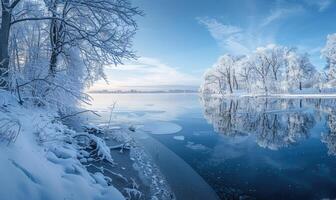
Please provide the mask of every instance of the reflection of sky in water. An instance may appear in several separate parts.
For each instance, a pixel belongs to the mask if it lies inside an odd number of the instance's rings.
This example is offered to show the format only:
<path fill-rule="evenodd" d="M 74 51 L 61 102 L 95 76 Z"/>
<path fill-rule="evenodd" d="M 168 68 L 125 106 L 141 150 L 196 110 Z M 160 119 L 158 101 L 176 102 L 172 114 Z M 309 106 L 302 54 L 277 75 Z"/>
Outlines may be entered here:
<path fill-rule="evenodd" d="M 260 99 L 226 100 L 203 98 L 201 102 L 197 95 L 187 94 L 95 94 L 94 97 L 98 98 L 93 107 L 103 111 L 115 101 L 117 102 L 113 120 L 117 122 L 142 123 L 157 121 L 171 121 L 183 127 L 182 131 L 172 135 L 154 135 L 152 136 L 177 154 L 195 169 L 216 191 L 223 199 L 229 193 L 239 193 L 262 199 L 311 199 L 336 198 L 336 157 L 331 154 L 336 154 L 336 103 L 332 100 L 294 100 Z M 108 117 L 110 113 L 106 112 L 103 117 Z"/>
<path fill-rule="evenodd" d="M 198 107 L 198 99 L 193 95 L 189 94 L 181 95 L 182 98 L 176 99 L 176 97 L 169 94 L 93 94 L 94 101 L 92 107 L 97 110 L 105 117 L 109 116 L 110 111 L 106 109 L 112 107 L 114 102 L 116 102 L 115 108 L 112 116 L 114 121 L 122 122 L 142 122 L 150 120 L 160 120 L 169 121 L 175 119 L 182 114 L 186 112 L 190 109 Z"/>

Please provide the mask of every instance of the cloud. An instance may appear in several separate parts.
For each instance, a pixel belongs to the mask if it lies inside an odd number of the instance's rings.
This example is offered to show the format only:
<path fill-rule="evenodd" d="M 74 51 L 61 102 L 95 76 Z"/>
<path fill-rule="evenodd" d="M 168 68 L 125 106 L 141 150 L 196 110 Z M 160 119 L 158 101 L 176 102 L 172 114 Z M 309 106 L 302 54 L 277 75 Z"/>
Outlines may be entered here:
<path fill-rule="evenodd" d="M 249 48 L 244 45 L 244 40 L 246 40 L 246 38 L 245 31 L 239 27 L 221 23 L 221 22 L 215 19 L 210 18 L 206 17 L 207 18 L 197 18 L 198 22 L 206 27 L 210 34 L 219 44 L 221 46 L 225 49 L 231 53 L 236 53 L 238 52 L 242 54 L 249 52 Z"/>
<path fill-rule="evenodd" d="M 326 10 L 333 4 L 335 0 L 305 0 L 305 1 L 308 5 L 317 7 L 319 12 L 322 12 Z"/>
<path fill-rule="evenodd" d="M 190 86 L 195 86 L 199 85 L 199 78 L 195 77 L 192 75 L 182 72 L 177 68 L 168 65 L 155 58 L 141 57 L 136 61 L 130 62 L 126 64 L 116 67 L 109 67 L 106 69 L 106 73 L 109 84 L 106 84 L 105 81 L 99 81 L 89 90 L 112 89 L 118 89 L 122 88 L 131 89 L 150 87 L 157 86 Z"/>
<path fill-rule="evenodd" d="M 261 22 L 261 26 L 263 27 L 269 25 L 278 20 L 286 18 L 300 13 L 304 11 L 304 10 L 302 6 L 295 6 L 293 7 L 279 7 L 271 11 L 270 15 L 269 15 Z"/>
<path fill-rule="evenodd" d="M 218 20 L 213 18 L 206 17 L 204 18 L 196 18 L 200 24 L 205 26 L 211 35 L 224 50 L 228 53 L 241 55 L 250 53 L 252 51 L 257 47 L 269 43 L 273 43 L 272 35 L 270 34 L 267 36 L 262 35 L 260 31 L 256 30 L 259 28 L 254 28 L 246 30 L 240 27 L 222 23 Z"/>
<path fill-rule="evenodd" d="M 222 23 L 215 19 L 207 18 L 207 17 L 205 18 L 197 18 L 197 19 L 201 24 L 206 26 L 210 32 L 212 36 L 216 39 L 220 40 L 227 37 L 238 34 L 242 32 L 242 30 L 240 27 L 229 25 L 222 24 Z"/>
<path fill-rule="evenodd" d="M 276 24 L 279 20 L 288 18 L 297 15 L 301 14 L 306 11 L 302 5 L 295 4 L 285 1 L 277 0 L 274 9 L 270 10 L 270 13 L 265 17 L 257 21 L 253 21 L 246 27 L 242 27 L 223 23 L 217 19 L 206 17 L 200 18 L 196 18 L 198 22 L 206 27 L 210 34 L 217 42 L 227 53 L 236 54 L 247 54 L 256 49 L 257 47 L 266 45 L 272 43 L 276 43 L 275 39 L 276 33 L 279 27 L 275 26 L 270 26 L 268 25 Z"/>

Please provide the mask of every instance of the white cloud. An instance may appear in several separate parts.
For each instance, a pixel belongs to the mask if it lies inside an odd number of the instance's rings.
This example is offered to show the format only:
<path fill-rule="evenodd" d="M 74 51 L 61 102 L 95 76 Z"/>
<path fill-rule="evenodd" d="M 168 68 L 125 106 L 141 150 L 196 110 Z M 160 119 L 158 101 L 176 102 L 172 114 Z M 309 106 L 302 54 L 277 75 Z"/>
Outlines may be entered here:
<path fill-rule="evenodd" d="M 222 23 L 215 19 L 207 18 L 197 18 L 197 19 L 199 22 L 207 27 L 211 35 L 216 39 L 221 40 L 234 35 L 239 34 L 243 31 L 240 27 L 229 25 L 222 24 Z"/>
<path fill-rule="evenodd" d="M 245 33 L 240 27 L 224 24 L 215 19 L 207 18 L 197 18 L 200 24 L 204 25 L 207 28 L 211 35 L 223 48 L 231 53 L 239 53 L 244 54 L 248 52 L 249 51 L 248 47 L 247 47 L 243 44 L 245 39 Z"/>
<path fill-rule="evenodd" d="M 197 18 L 198 22 L 206 27 L 210 34 L 226 52 L 233 54 L 247 54 L 256 49 L 257 47 L 266 45 L 272 43 L 276 43 L 275 39 L 276 33 L 279 27 L 271 27 L 268 25 L 276 24 L 279 20 L 288 18 L 297 15 L 304 13 L 306 11 L 302 5 L 294 4 L 285 1 L 277 0 L 274 9 L 272 9 L 268 15 L 262 19 L 261 18 L 258 22 L 252 21 L 248 27 L 241 27 L 223 23 L 219 20 L 207 17 L 203 18 Z"/>
<path fill-rule="evenodd" d="M 157 59 L 145 57 L 141 57 L 136 61 L 132 62 L 116 67 L 109 67 L 106 69 L 106 73 L 109 84 L 106 84 L 105 81 L 99 81 L 89 90 L 110 89 L 118 89 L 122 88 L 131 89 L 136 89 L 135 87 L 171 86 L 195 86 L 199 85 L 200 78 L 194 76 L 186 73 L 181 72 L 179 69 L 175 68 L 163 63 Z"/>
<path fill-rule="evenodd" d="M 320 12 L 322 12 L 328 9 L 335 1 L 336 0 L 305 0 L 308 5 L 317 7 Z"/>
<path fill-rule="evenodd" d="M 205 17 L 207 18 L 197 18 L 198 22 L 206 27 L 210 34 L 225 51 L 232 54 L 247 54 L 252 51 L 257 47 L 269 43 L 273 43 L 272 37 L 269 35 L 266 37 L 262 35 L 260 31 L 256 30 L 256 28 L 250 29 L 246 31 L 240 27 L 221 23 L 221 22 L 216 19 Z"/>
<path fill-rule="evenodd" d="M 271 11 L 270 15 L 269 15 L 265 18 L 261 24 L 261 26 L 265 26 L 269 25 L 278 20 L 286 18 L 296 14 L 298 14 L 304 11 L 303 7 L 301 6 L 295 6 L 293 7 L 279 7 Z"/>

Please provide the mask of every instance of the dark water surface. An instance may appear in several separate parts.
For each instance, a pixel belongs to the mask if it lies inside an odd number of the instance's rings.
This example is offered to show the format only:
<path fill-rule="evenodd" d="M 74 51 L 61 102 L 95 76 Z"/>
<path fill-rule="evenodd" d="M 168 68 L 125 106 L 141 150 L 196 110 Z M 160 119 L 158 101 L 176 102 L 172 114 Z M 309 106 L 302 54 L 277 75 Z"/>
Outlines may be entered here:
<path fill-rule="evenodd" d="M 111 117 L 113 122 L 130 124 L 148 132 L 152 138 L 166 147 L 184 161 L 206 181 L 215 191 L 221 199 L 237 199 L 244 197 L 250 199 L 311 199 L 336 198 L 336 99 L 295 99 L 257 98 L 223 99 L 208 97 L 201 98 L 196 94 L 93 94 L 94 100 L 93 108 L 100 110 L 106 121 L 110 116 L 109 107 L 116 101 L 116 106 Z M 174 163 L 169 163 L 170 168 L 174 168 Z M 178 180 L 179 176 L 169 178 Z M 188 191 L 188 184 L 184 187 Z"/>

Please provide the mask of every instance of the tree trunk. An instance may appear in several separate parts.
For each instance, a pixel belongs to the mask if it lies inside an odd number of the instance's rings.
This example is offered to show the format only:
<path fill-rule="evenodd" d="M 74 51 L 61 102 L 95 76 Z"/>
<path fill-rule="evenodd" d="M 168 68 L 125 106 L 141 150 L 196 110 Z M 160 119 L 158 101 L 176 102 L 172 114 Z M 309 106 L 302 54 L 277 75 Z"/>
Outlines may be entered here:
<path fill-rule="evenodd" d="M 3 88 L 8 89 L 8 81 L 9 59 L 9 52 L 8 52 L 10 28 L 11 24 L 11 14 L 9 9 L 8 9 L 4 7 L 9 5 L 9 0 L 2 0 L 2 10 L 1 21 L 2 19 L 0 30 L 0 78 L 1 76 L 0 83 L 0 87 Z"/>
<path fill-rule="evenodd" d="M 55 50 L 52 50 L 51 56 L 50 58 L 49 73 L 50 75 L 55 76 L 56 72 L 57 62 L 57 52 L 56 54 Z"/>
<path fill-rule="evenodd" d="M 302 84 L 303 83 L 299 82 L 299 89 L 302 90 Z"/>
<path fill-rule="evenodd" d="M 234 80 L 236 88 L 237 91 L 239 89 L 238 82 L 236 76 L 234 76 Z"/>
<path fill-rule="evenodd" d="M 274 70 L 274 75 L 275 81 L 279 80 L 277 78 L 277 74 Z"/>
<path fill-rule="evenodd" d="M 262 81 L 263 79 L 264 90 L 266 95 L 268 95 L 268 88 L 267 87 L 265 78 L 263 76 Z"/>
<path fill-rule="evenodd" d="M 302 108 L 302 99 L 300 99 L 300 108 Z"/>
<path fill-rule="evenodd" d="M 51 48 L 51 54 L 49 66 L 49 74 L 54 77 L 56 73 L 58 56 L 59 54 L 59 31 L 59 24 L 57 20 L 56 19 L 52 19 L 50 23 L 50 36 L 49 36 Z M 57 9 L 57 1 L 53 1 L 53 10 L 52 17 L 57 17 L 55 13 Z"/>
<path fill-rule="evenodd" d="M 233 92 L 233 90 L 231 80 L 232 79 L 228 78 L 228 83 L 231 95 Z"/>
<path fill-rule="evenodd" d="M 233 90 L 231 78 L 231 74 L 228 68 L 227 70 L 227 75 L 226 73 L 227 78 L 227 82 L 229 86 L 230 92 L 232 95 L 233 91 Z"/>
<path fill-rule="evenodd" d="M 50 29 L 50 38 L 51 50 L 51 54 L 49 66 L 49 74 L 53 76 L 55 76 L 57 64 L 57 55 L 58 57 L 57 48 L 57 42 L 58 38 L 57 36 L 58 34 L 57 21 L 54 19 L 51 20 Z M 53 16 L 54 18 L 54 13 Z"/>

